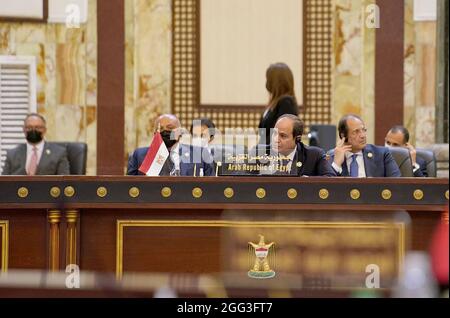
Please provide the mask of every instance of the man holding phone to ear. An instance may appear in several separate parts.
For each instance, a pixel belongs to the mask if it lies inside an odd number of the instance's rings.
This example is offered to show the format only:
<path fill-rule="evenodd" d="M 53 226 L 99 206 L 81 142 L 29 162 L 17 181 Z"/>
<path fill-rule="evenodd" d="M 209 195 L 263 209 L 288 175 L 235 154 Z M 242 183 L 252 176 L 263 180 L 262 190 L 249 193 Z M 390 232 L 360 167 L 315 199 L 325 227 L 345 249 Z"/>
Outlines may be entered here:
<path fill-rule="evenodd" d="M 332 167 L 339 176 L 360 177 L 401 177 L 401 173 L 388 148 L 367 144 L 367 129 L 362 119 L 356 115 L 346 115 L 339 121 L 338 128 L 339 135 L 341 139 L 338 143 L 336 148 L 331 153 Z"/>

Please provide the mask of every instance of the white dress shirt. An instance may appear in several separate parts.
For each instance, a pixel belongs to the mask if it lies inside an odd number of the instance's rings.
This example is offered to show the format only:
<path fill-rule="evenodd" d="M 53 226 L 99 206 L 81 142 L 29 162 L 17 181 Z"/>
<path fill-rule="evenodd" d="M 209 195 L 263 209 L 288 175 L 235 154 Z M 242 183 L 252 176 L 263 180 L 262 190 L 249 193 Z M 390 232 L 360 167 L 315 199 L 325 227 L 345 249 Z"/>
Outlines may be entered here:
<path fill-rule="evenodd" d="M 174 165 L 174 169 L 180 171 L 180 157 L 179 150 L 180 146 L 178 141 L 171 149 L 170 152 L 170 157 Z"/>
<path fill-rule="evenodd" d="M 37 144 L 32 144 L 27 142 L 26 162 L 26 163 L 25 167 L 28 174 L 28 169 L 33 151 L 33 147 L 36 147 L 37 149 L 37 164 L 38 166 L 43 152 L 45 141 L 43 140 Z"/>
<path fill-rule="evenodd" d="M 350 174 L 350 166 L 353 159 L 353 155 L 356 154 L 357 156 L 356 161 L 358 165 L 358 177 L 361 178 L 367 177 L 366 176 L 364 162 L 363 153 L 362 151 L 355 153 L 350 152 L 346 152 L 345 155 L 348 173 Z M 340 174 L 342 173 L 342 167 L 340 167 L 334 162 L 333 161 L 332 166 L 337 173 Z"/>

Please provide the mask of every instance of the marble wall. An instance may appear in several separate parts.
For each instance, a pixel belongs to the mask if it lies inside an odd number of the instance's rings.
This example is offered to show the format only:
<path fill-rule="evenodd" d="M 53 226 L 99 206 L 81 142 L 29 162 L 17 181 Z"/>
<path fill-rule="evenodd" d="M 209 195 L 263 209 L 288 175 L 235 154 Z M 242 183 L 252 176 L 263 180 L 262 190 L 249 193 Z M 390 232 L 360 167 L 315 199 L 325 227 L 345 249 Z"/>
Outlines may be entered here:
<path fill-rule="evenodd" d="M 367 16 L 366 9 L 368 5 L 374 4 L 376 0 L 334 0 L 335 11 L 334 16 L 333 47 L 334 51 L 333 62 L 333 77 L 332 120 L 336 123 L 340 117 L 347 113 L 355 113 L 361 115 L 369 127 L 374 127 L 375 123 L 374 101 L 375 37 L 375 29 L 366 28 L 365 23 Z M 418 22 L 413 20 L 413 0 L 405 0 L 405 40 L 404 63 L 404 125 L 410 130 L 411 142 L 420 147 L 427 147 L 435 144 L 435 108 L 436 100 L 435 96 L 436 58 L 436 21 Z M 369 129 L 368 142 L 374 142 L 374 130 Z"/>
<path fill-rule="evenodd" d="M 97 33 L 96 0 L 88 0 L 88 23 L 80 25 L 80 28 L 68 28 L 63 24 L 37 23 L 23 23 L 0 22 L 0 55 L 23 55 L 36 57 L 37 77 L 37 111 L 46 117 L 48 129 L 46 138 L 50 141 L 68 141 L 86 142 L 88 146 L 88 161 L 87 174 L 92 175 L 96 173 L 96 121 L 97 99 Z"/>
<path fill-rule="evenodd" d="M 127 0 L 125 9 L 126 23 L 126 77 L 125 126 L 125 156 L 136 148 L 149 145 L 154 129 L 154 120 L 161 114 L 170 112 L 171 94 L 171 0 Z"/>
<path fill-rule="evenodd" d="M 375 116 L 374 107 L 374 83 L 375 79 L 374 75 L 375 63 L 375 29 L 365 27 L 366 20 L 369 16 L 366 12 L 366 7 L 376 2 L 373 0 L 334 0 L 334 8 L 333 51 L 332 86 L 332 123 L 336 124 L 343 115 L 350 113 L 356 114 L 362 116 L 368 127 L 374 127 L 374 120 Z M 368 134 L 368 141 L 372 143 L 374 140 L 374 129 L 369 129 Z"/>

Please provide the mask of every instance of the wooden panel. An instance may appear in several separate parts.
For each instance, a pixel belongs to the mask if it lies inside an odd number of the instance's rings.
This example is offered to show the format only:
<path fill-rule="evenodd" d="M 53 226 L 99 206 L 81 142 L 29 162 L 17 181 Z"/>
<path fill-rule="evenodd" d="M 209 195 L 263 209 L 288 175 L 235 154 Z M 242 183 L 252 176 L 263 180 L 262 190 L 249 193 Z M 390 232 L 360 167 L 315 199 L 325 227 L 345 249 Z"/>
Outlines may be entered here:
<path fill-rule="evenodd" d="M 380 8 L 380 21 L 381 27 L 376 30 L 375 71 L 375 144 L 384 144 L 385 135 L 393 125 L 403 125 L 404 90 L 404 1 L 380 0 L 375 1 Z"/>
<path fill-rule="evenodd" d="M 124 137 L 124 120 L 125 82 L 124 78 L 125 70 L 124 1 L 118 0 L 97 0 L 98 62 L 98 85 L 97 128 L 97 174 L 102 175 L 123 175 L 125 162 Z"/>
<path fill-rule="evenodd" d="M 0 210 L 0 220 L 8 220 L 9 224 L 9 246 L 8 269 L 43 269 L 47 268 L 47 215 L 45 210 Z"/>

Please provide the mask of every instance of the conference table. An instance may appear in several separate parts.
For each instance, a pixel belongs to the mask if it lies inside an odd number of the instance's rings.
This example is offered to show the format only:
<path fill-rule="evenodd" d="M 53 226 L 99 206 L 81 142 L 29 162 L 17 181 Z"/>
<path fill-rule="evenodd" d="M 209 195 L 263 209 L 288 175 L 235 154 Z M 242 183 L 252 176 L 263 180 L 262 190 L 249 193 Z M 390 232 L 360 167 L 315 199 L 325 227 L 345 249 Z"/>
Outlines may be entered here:
<path fill-rule="evenodd" d="M 300 276 L 303 286 L 360 286 L 373 266 L 382 270 L 384 287 L 390 287 L 401 271 L 405 255 L 410 251 L 428 251 L 435 227 L 444 218 L 448 223 L 448 216 L 445 212 L 449 199 L 448 179 L 418 178 L 383 178 L 243 177 L 142 177 L 120 176 L 1 176 L 0 181 L 0 223 L 1 271 L 32 269 L 54 271 L 64 271 L 69 266 L 78 266 L 81 271 L 109 273 L 119 280 L 127 273 L 183 273 L 199 275 L 232 273 L 242 278 L 241 282 L 252 281 L 252 270 L 256 263 L 255 251 L 262 252 L 261 261 L 267 261 L 267 268 L 261 268 L 261 273 L 277 275 L 272 279 L 287 279 Z"/>

